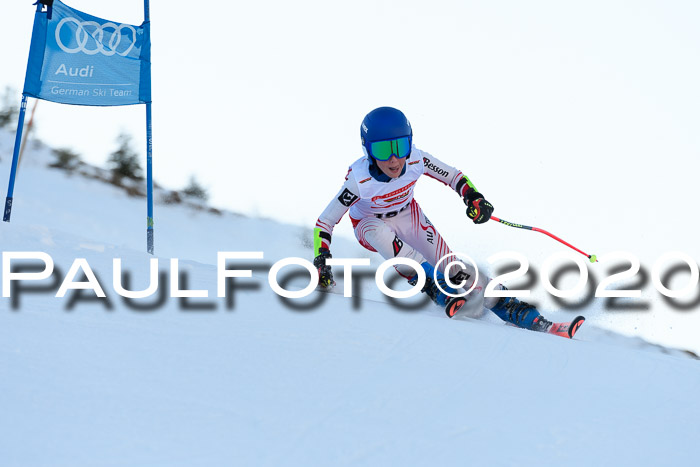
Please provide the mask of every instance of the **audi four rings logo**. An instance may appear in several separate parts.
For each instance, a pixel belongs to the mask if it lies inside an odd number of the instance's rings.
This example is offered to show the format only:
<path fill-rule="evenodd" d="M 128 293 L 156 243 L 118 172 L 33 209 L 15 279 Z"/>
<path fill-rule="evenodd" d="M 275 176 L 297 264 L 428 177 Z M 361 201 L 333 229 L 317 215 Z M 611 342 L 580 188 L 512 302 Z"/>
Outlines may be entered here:
<path fill-rule="evenodd" d="M 113 56 L 115 53 L 121 56 L 125 56 L 134 48 L 136 40 L 136 31 L 133 26 L 126 24 L 117 24 L 110 22 L 102 24 L 92 21 L 82 21 L 73 17 L 66 17 L 59 22 L 56 28 L 55 36 L 57 44 L 64 52 L 72 54 L 82 52 L 88 55 L 93 55 L 100 53 L 106 56 Z M 67 23 L 71 23 L 75 24 L 74 36 L 77 46 L 73 47 L 69 47 L 64 44 L 61 38 L 61 32 Z M 128 46 L 125 51 L 116 52 L 124 35 Z M 104 33 L 111 34 L 108 44 L 103 44 Z M 94 43 L 88 44 L 90 38 L 94 38 Z M 124 33 L 124 30 L 131 31 L 131 37 L 129 37 L 129 32 Z"/>

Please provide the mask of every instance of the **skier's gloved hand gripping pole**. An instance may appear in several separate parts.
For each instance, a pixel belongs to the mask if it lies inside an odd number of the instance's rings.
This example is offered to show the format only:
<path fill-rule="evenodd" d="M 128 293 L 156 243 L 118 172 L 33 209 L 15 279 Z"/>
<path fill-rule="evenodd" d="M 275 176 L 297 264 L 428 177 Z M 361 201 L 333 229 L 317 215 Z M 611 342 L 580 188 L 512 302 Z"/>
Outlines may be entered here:
<path fill-rule="evenodd" d="M 326 264 L 326 260 L 332 257 L 329 250 L 324 248 L 319 248 L 319 254 L 314 259 L 313 263 L 319 274 L 319 286 L 324 289 L 335 287 L 336 284 L 333 278 L 331 266 Z"/>
<path fill-rule="evenodd" d="M 494 208 L 492 204 L 485 200 L 482 194 L 472 189 L 473 190 L 468 190 L 463 199 L 467 208 L 466 215 L 476 224 L 481 224 L 487 222 L 493 212 Z"/>

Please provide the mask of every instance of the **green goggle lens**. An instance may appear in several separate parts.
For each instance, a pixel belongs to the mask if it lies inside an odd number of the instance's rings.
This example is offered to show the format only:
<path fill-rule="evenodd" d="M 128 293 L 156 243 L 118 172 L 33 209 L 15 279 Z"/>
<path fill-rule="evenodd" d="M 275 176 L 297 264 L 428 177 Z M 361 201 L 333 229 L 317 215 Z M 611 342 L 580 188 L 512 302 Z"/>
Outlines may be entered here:
<path fill-rule="evenodd" d="M 375 159 L 383 161 L 388 161 L 393 155 L 400 159 L 408 156 L 411 150 L 409 137 L 405 136 L 397 139 L 383 141 L 373 142 L 370 145 L 370 153 Z"/>

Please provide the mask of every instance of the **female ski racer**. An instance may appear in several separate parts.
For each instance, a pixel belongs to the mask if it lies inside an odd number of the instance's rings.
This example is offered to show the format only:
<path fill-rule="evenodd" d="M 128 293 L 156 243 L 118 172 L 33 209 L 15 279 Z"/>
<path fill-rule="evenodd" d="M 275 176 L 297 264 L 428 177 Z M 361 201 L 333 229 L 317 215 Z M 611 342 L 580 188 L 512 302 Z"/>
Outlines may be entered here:
<path fill-rule="evenodd" d="M 445 281 L 444 265 L 455 259 L 444 239 L 428 219 L 413 196 L 414 186 L 423 174 L 447 185 L 461 197 L 467 207 L 466 214 L 476 225 L 489 221 L 494 208 L 475 187 L 465 174 L 412 145 L 412 127 L 402 111 L 389 107 L 380 107 L 366 115 L 361 125 L 361 141 L 364 155 L 350 166 L 343 185 L 319 217 L 314 232 L 315 265 L 319 274 L 319 287 L 326 288 L 334 286 L 331 268 L 325 261 L 331 257 L 330 248 L 333 228 L 348 210 L 357 240 L 366 249 L 378 253 L 385 259 L 400 257 L 415 260 L 425 271 L 427 280 L 422 290 L 451 317 L 469 300 L 483 297 L 484 288 L 490 279 L 481 273 L 473 291 L 465 297 L 450 297 L 464 290 L 451 288 Z M 534 307 L 513 297 L 485 297 L 484 305 L 503 320 L 523 328 L 545 332 L 550 330 L 552 322 L 544 319 Z M 450 282 L 467 290 L 474 285 L 475 271 L 471 265 L 466 265 L 466 270 L 458 266 L 448 272 Z M 418 274 L 408 265 L 397 265 L 395 269 L 413 285 L 417 284 Z M 436 271 L 435 266 L 445 255 L 448 259 L 440 263 Z M 506 289 L 501 284 L 496 289 Z"/>

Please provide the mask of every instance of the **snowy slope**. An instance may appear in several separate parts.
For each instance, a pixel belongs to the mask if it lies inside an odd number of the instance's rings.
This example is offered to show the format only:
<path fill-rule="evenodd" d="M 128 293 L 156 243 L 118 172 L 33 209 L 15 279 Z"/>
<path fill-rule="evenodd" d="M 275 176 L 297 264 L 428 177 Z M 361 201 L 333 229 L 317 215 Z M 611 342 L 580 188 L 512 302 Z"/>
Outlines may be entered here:
<path fill-rule="evenodd" d="M 168 292 L 169 258 L 178 258 L 189 289 L 207 290 L 209 298 L 143 300 L 151 309 L 137 309 L 115 294 L 112 284 L 112 258 L 121 258 L 125 270 L 131 272 L 133 290 L 147 287 L 149 257 L 145 251 L 145 201 L 98 181 L 45 168 L 48 148 L 37 148 L 22 164 L 12 222 L 0 225 L 2 251 L 42 251 L 51 255 L 60 274 L 43 282 L 46 291 L 20 292 L 18 303 L 4 297 L 0 303 L 0 447 L 2 466 L 191 465 L 612 465 L 697 465 L 692 447 L 700 435 L 699 362 L 688 356 L 604 331 L 587 322 L 573 341 L 505 326 L 488 316 L 448 320 L 436 306 L 410 312 L 394 309 L 365 281 L 359 308 L 353 308 L 352 301 L 335 294 L 313 295 L 324 304 L 300 311 L 284 304 L 269 288 L 265 270 L 256 270 L 252 279 L 241 279 L 232 303 L 216 298 L 216 251 L 265 251 L 264 265 L 289 256 L 310 257 L 308 229 L 225 213 L 218 215 L 189 206 L 156 206 L 156 250 L 164 280 L 160 290 Z M 75 258 L 86 258 L 109 298 L 97 301 L 89 290 L 55 299 L 54 294 Z M 336 256 L 367 256 L 352 242 L 333 238 Z M 2 135 L 0 174 L 9 174 L 8 135 Z"/>

